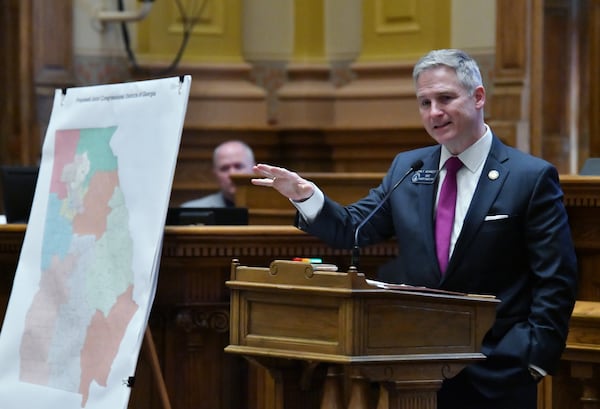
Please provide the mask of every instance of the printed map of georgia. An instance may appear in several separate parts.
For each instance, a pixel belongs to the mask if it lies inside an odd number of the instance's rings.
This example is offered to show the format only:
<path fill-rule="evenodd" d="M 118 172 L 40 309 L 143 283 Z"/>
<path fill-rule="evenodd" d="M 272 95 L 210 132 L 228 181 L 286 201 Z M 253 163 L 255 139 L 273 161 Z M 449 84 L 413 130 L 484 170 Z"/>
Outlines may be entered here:
<path fill-rule="evenodd" d="M 118 159 L 109 145 L 117 127 L 57 131 L 55 138 L 55 153 L 42 243 L 41 272 L 39 287 L 28 310 L 20 345 L 20 381 L 82 394 L 81 406 L 85 408 L 92 382 L 105 387 L 112 365 L 131 319 L 139 307 L 133 299 L 132 240 L 128 225 L 129 214 L 119 182 Z"/>

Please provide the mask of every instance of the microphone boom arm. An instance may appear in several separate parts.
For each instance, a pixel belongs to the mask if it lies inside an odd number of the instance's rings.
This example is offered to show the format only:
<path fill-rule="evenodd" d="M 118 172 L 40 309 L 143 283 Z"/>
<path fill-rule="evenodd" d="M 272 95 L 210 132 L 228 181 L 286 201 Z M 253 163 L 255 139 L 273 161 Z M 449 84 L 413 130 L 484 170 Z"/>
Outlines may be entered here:
<path fill-rule="evenodd" d="M 416 160 L 407 171 L 392 187 L 385 195 L 381 201 L 377 205 L 357 226 L 354 233 L 354 242 L 352 250 L 351 265 L 355 267 L 358 272 L 359 266 L 360 249 L 359 242 L 359 233 L 362 228 L 373 216 L 383 205 L 389 198 L 393 192 L 405 179 L 408 175 L 420 169 L 423 165 L 423 160 Z"/>

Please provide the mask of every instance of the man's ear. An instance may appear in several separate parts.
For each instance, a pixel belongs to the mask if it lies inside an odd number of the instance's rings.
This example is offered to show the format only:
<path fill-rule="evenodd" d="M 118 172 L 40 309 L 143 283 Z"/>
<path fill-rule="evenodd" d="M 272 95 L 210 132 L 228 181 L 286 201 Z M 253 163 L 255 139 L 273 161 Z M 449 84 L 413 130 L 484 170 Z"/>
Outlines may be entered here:
<path fill-rule="evenodd" d="M 480 86 L 476 87 L 473 94 L 475 100 L 475 104 L 476 108 L 481 109 L 484 107 L 485 103 L 486 96 L 484 87 L 480 85 Z"/>

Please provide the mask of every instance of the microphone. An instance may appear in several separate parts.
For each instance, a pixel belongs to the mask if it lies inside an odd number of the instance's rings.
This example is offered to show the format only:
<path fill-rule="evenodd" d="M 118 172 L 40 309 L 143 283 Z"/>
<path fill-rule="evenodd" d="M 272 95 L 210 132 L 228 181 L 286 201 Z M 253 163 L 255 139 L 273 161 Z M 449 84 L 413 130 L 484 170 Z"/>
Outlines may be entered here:
<path fill-rule="evenodd" d="M 360 231 L 362 228 L 373 216 L 382 206 L 389 198 L 393 192 L 405 179 L 408 175 L 419 170 L 424 165 L 423 161 L 419 159 L 412 163 L 411 167 L 405 173 L 392 187 L 385 195 L 381 201 L 377 205 L 358 225 L 355 230 L 354 237 L 354 243 L 352 251 L 352 255 L 351 266 L 354 266 L 358 272 L 359 266 L 359 258 L 360 254 L 359 239 L 358 239 Z"/>

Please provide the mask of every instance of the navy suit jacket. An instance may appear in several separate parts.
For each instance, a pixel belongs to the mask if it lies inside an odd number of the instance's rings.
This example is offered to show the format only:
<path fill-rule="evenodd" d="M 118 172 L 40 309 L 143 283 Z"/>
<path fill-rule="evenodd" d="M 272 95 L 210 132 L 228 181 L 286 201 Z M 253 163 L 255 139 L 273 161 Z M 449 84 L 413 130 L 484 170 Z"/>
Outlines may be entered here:
<path fill-rule="evenodd" d="M 514 383 L 533 382 L 526 368 L 534 364 L 550 373 L 554 373 L 565 346 L 569 320 L 576 297 L 576 257 L 556 168 L 547 162 L 505 145 L 495 136 L 445 275 L 441 274 L 436 257 L 434 233 L 434 208 L 437 180 L 433 183 L 418 183 L 424 178 L 409 177 L 393 192 L 390 198 L 360 230 L 359 242 L 361 247 L 395 237 L 398 244 L 398 258 L 382 268 L 378 276 L 383 281 L 472 293 L 491 294 L 500 299 L 495 322 L 484 338 L 481 351 L 487 356 L 487 361 L 469 366 L 465 369 L 476 388 L 489 397 L 497 395 Z M 297 226 L 336 248 L 351 248 L 354 243 L 354 229 L 381 200 L 386 193 L 407 171 L 416 160 L 423 160 L 422 171 L 438 169 L 441 147 L 437 145 L 401 153 L 396 156 L 381 185 L 371 190 L 366 197 L 344 208 L 326 197 L 324 207 L 315 220 L 309 224 L 297 217 Z"/>

